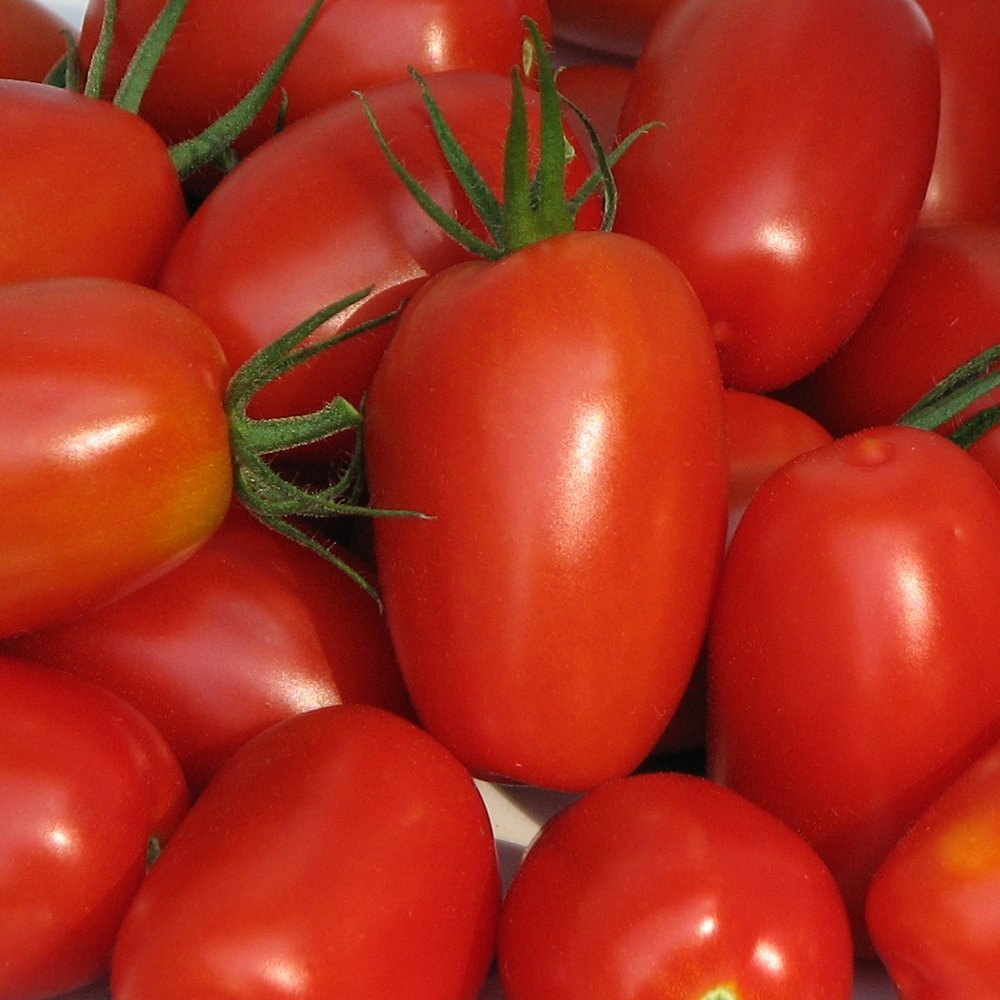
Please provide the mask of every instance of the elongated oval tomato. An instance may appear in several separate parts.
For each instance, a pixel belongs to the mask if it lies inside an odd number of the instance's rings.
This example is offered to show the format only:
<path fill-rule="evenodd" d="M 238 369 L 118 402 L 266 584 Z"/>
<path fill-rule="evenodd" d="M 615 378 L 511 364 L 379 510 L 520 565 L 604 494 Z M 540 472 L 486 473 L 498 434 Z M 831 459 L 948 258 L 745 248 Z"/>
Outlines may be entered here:
<path fill-rule="evenodd" d="M 395 175 L 377 143 L 359 101 L 352 96 L 320 112 L 280 134 L 241 163 L 198 209 L 170 256 L 159 287 L 203 316 L 221 342 L 233 368 L 324 305 L 371 284 L 373 292 L 366 300 L 323 325 L 313 337 L 330 337 L 351 325 L 397 309 L 428 276 L 471 255 L 431 222 Z M 315 409 L 339 393 L 357 404 L 367 390 L 375 367 L 395 326 L 391 323 L 344 343 L 263 389 L 251 409 L 256 416 L 280 416 Z M 510 79 L 498 74 L 458 71 L 436 74 L 427 83 L 482 176 L 497 193 L 501 191 L 504 139 L 511 106 Z M 373 88 L 366 97 L 398 156 L 446 212 L 473 226 L 473 213 L 432 134 L 418 86 L 410 80 Z M 532 92 L 527 95 L 530 128 L 537 128 L 538 100 Z M 587 172 L 581 155 L 571 167 L 570 180 L 579 183 Z M 321 450 L 344 449 L 343 435 Z M 594 216 L 581 213 L 581 225 Z"/>
<path fill-rule="evenodd" d="M 190 811 L 137 894 L 125 920 L 113 956 L 111 984 L 115 1000 L 165 1000 L 178 997 L 349 997 L 353 1000 L 475 1000 L 492 961 L 500 902 L 500 882 L 489 816 L 469 773 L 424 731 L 391 713 L 367 706 L 334 706 L 315 710 L 274 725 L 247 744 L 226 763 Z"/>
<path fill-rule="evenodd" d="M 675 261 L 692 283 L 712 323 L 727 385 L 768 392 L 805 376 L 844 342 L 874 301 L 899 256 L 922 203 L 934 155 L 939 107 L 938 67 L 931 28 L 915 0 L 687 0 L 658 21 L 636 65 L 619 124 L 623 133 L 651 120 L 664 122 L 634 147 L 615 169 L 621 197 L 616 228 L 653 242 Z"/>
<path fill-rule="evenodd" d="M 546 0 L 495 0 L 481 5 L 462 0 L 326 0 L 302 45 L 282 79 L 281 90 L 287 97 L 286 122 L 293 122 L 360 89 L 407 77 L 407 66 L 425 74 L 451 70 L 505 73 L 521 62 L 523 34 L 521 16 L 531 16 L 549 34 L 550 16 Z M 173 143 L 196 134 L 239 100 L 281 50 L 309 9 L 312 0 L 190 0 L 143 100 L 142 115 Z M 118 82 L 132 53 L 162 7 L 162 0 L 119 0 L 115 41 L 110 53 L 106 81 L 109 88 Z M 239 144 L 245 152 L 273 134 L 278 120 L 279 98 L 276 94 Z M 97 40 L 105 5 L 104 0 L 89 0 L 81 34 L 81 51 L 88 61 Z"/>
<path fill-rule="evenodd" d="M 1000 609 L 1000 492 L 977 462 L 942 435 L 904 426 L 867 429 L 811 451 L 775 472 L 754 495 L 732 539 L 720 577 L 709 640 L 709 774 L 783 818 L 815 846 L 837 878 L 848 903 L 859 947 L 871 950 L 864 931 L 863 900 L 871 875 L 901 834 L 953 777 L 1000 737 L 1000 653 L 994 628 Z"/>
<path fill-rule="evenodd" d="M 414 706 L 423 724 L 475 772 L 572 791 L 629 772 L 649 752 L 680 699 L 697 657 L 724 536 L 726 479 L 721 382 L 703 311 L 677 268 L 646 243 L 617 234 L 576 232 L 546 239 L 497 261 L 460 263 L 428 281 L 409 304 L 371 385 L 364 445 L 373 504 L 424 513 L 430 519 L 376 518 L 375 557 L 389 626 Z"/>
<path fill-rule="evenodd" d="M 849 924 L 835 881 L 813 849 L 784 824 L 739 795 L 703 778 L 673 773 L 645 773 L 606 783 L 569 805 L 542 829 L 515 875 L 503 906 L 498 944 L 498 964 L 508 1000 L 629 1000 L 659 997 L 723 1000 L 742 998 L 808 997 L 814 1000 L 847 1000 L 851 995 L 853 960 Z"/>
<path fill-rule="evenodd" d="M 106 102 L 44 84 L 17 80 L 0 80 L 0 119 L 3 123 L 3 155 L 0 159 L 0 188 L 4 193 L 4 220 L 0 230 L 0 284 L 53 276 L 95 275 L 154 285 L 168 253 L 188 218 L 178 174 L 164 143 L 151 126 L 136 115 Z"/>
<path fill-rule="evenodd" d="M 989 996 L 1000 978 L 1000 951 L 998 933 L 1000 913 L 1000 744 L 995 745 L 953 781 L 907 831 L 875 872 L 866 901 L 866 920 L 876 948 L 890 972 L 902 1000 L 931 1000 L 938 997 Z"/>
<path fill-rule="evenodd" d="M 97 278 L 65 278 L 0 286 L 0 397 L 8 402 L 0 412 L 0 519 L 5 528 L 0 549 L 0 635 L 7 636 L 81 613 L 139 586 L 179 562 L 212 534 L 227 510 L 233 490 L 228 425 L 222 402 L 227 367 L 218 342 L 201 319 L 163 294 L 139 285 Z"/>
<path fill-rule="evenodd" d="M 150 837 L 169 838 L 188 806 L 182 771 L 159 732 L 132 707 L 111 693 L 68 674 L 6 655 L 0 658 L 0 952 L 0 997 L 4 1000 L 41 1000 L 87 985 L 102 976 L 109 967 L 113 941 L 133 895 L 143 877 Z"/>
<path fill-rule="evenodd" d="M 88 614 L 8 640 L 3 647 L 20 655 L 64 669 L 107 686 L 140 708 L 166 737 L 185 770 L 191 789 L 199 792 L 227 757 L 257 732 L 293 714 L 340 702 L 372 703 L 405 714 L 410 708 L 382 615 L 372 598 L 338 569 L 301 546 L 258 523 L 237 505 L 210 539 L 188 559 L 151 583 Z"/>

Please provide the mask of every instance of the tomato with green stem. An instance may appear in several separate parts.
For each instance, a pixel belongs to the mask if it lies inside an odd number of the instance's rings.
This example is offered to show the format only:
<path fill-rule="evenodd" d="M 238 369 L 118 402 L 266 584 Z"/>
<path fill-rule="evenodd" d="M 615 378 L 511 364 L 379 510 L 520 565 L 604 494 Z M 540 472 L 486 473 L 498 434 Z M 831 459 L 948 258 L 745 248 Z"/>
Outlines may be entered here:
<path fill-rule="evenodd" d="M 989 996 L 1000 978 L 1000 950 L 998 936 L 998 902 L 1000 890 L 1000 744 L 996 744 L 968 767 L 936 798 L 905 833 L 877 869 L 866 897 L 866 921 L 877 951 L 887 967 L 902 1000 L 930 1000 L 937 997 Z"/>
<path fill-rule="evenodd" d="M 523 107 L 516 99 L 511 117 L 504 201 L 484 196 L 479 205 L 490 240 L 450 227 L 486 258 L 458 264 L 430 278 L 406 306 L 367 397 L 363 430 L 367 483 L 376 506 L 419 511 L 424 518 L 374 520 L 376 563 L 387 619 L 410 695 L 422 724 L 477 774 L 575 791 L 628 772 L 649 752 L 681 697 L 702 640 L 724 536 L 726 477 L 721 380 L 704 313 L 684 277 L 661 253 L 639 240 L 606 231 L 572 232 L 573 210 L 581 199 L 566 195 L 560 101 L 540 37 L 532 31 L 540 65 L 542 156 L 533 184 L 527 172 Z M 613 176 L 603 170 L 608 226 L 614 212 Z M 456 166 L 473 187 L 477 177 L 453 148 Z M 428 205 L 435 218 L 449 226 L 446 214 Z"/>
<path fill-rule="evenodd" d="M 50 71 L 65 55 L 67 46 L 66 33 L 72 38 L 76 34 L 64 19 L 38 0 L 3 0 L 0 4 L 0 18 L 5 28 L 0 35 L 0 78 L 42 82 Z"/>
<path fill-rule="evenodd" d="M 915 0 L 688 0 L 659 18 L 636 65 L 619 124 L 626 131 L 651 118 L 666 123 L 623 160 L 618 172 L 621 200 L 616 229 L 652 242 L 674 260 L 689 279 L 709 315 L 727 385 L 762 392 L 773 391 L 807 375 L 845 341 L 873 303 L 898 260 L 920 210 L 934 158 L 940 100 L 937 57 L 930 25 Z"/>
<path fill-rule="evenodd" d="M 0 996 L 5 1000 L 42 1000 L 89 984 L 107 973 L 115 936 L 145 872 L 151 840 L 168 841 L 189 805 L 181 767 L 157 729 L 126 701 L 101 688 L 65 673 L 17 658 L 0 656 L 0 899 L 0 950 Z"/>
<path fill-rule="evenodd" d="M 980 465 L 953 441 L 931 429 L 967 402 L 966 392 L 983 392 L 990 383 L 962 379 L 925 400 L 902 424 L 868 428 L 811 451 L 775 472 L 756 492 L 735 532 L 720 576 L 709 637 L 708 774 L 783 818 L 813 844 L 834 873 L 847 901 L 859 949 L 871 951 L 864 924 L 864 898 L 872 875 L 896 840 L 937 793 L 1000 736 L 1000 661 L 993 624 L 1000 611 L 1000 493 Z"/>

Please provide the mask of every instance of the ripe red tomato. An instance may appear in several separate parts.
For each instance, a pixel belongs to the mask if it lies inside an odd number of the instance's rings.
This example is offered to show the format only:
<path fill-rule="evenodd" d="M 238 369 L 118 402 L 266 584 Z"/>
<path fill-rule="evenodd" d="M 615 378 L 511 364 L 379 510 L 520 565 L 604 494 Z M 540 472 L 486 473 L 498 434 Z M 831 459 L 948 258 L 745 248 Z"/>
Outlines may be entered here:
<path fill-rule="evenodd" d="M 377 704 L 400 713 L 409 713 L 408 701 L 382 615 L 375 602 L 341 571 L 294 542 L 261 525 L 237 506 L 210 539 L 189 559 L 151 583 L 109 605 L 71 621 L 27 633 L 4 644 L 7 650 L 69 671 L 109 687 L 138 707 L 163 733 L 181 762 L 193 791 L 200 791 L 231 753 L 259 731 L 292 714 L 343 701 Z"/>
<path fill-rule="evenodd" d="M 161 735 L 136 710 L 113 694 L 65 673 L 9 657 L 0 657 L 0 900 L 0 999 L 5 1000 L 40 1000 L 92 983 L 108 970 L 114 937 L 144 873 L 150 837 L 169 838 L 188 805 L 182 773 Z"/>
<path fill-rule="evenodd" d="M 162 140 L 143 119 L 110 103 L 48 85 L 17 80 L 0 80 L 0 112 L 4 125 L 4 154 L 0 159 L 0 188 L 4 193 L 4 222 L 0 230 L 0 284 L 52 276 L 91 275 L 154 284 L 168 252 L 188 219 L 178 173 Z"/>
<path fill-rule="evenodd" d="M 332 706 L 301 714 L 269 728 L 234 754 L 198 799 L 140 889 L 122 927 L 113 958 L 111 984 L 115 1000 L 153 1000 L 226 995 L 262 999 L 296 996 L 380 999 L 403 996 L 417 1000 L 474 1000 L 485 979 L 493 956 L 501 886 L 489 816 L 469 773 L 424 731 L 395 715 L 370 706 Z"/>
<path fill-rule="evenodd" d="M 407 77 L 407 66 L 425 74 L 447 70 L 480 70 L 504 74 L 521 62 L 523 34 L 521 17 L 528 14 L 549 32 L 550 17 L 546 0 L 495 0 L 483 5 L 461 0 L 326 0 L 302 45 L 282 79 L 281 89 L 287 96 L 286 122 L 293 122 L 360 89 Z M 185 139 L 203 130 L 222 112 L 235 104 L 278 54 L 306 14 L 312 0 L 190 0 L 143 100 L 142 114 L 170 143 Z M 106 81 L 109 90 L 116 85 L 138 43 L 160 11 L 163 0 L 119 0 L 115 41 L 109 57 Z M 238 145 L 245 153 L 275 132 L 280 102 L 276 94 Z M 84 60 L 91 59 L 105 9 L 104 0 L 89 0 L 79 43 Z"/>
<path fill-rule="evenodd" d="M 1000 979 L 1000 950 L 997 939 L 1000 913 L 1000 743 L 989 750 L 948 786 L 902 837 L 876 872 L 867 895 L 866 913 L 868 926 L 876 947 L 899 990 L 900 1000 L 918 1000 L 923 997 L 960 997 L 989 996 Z"/>
<path fill-rule="evenodd" d="M 553 31 L 557 40 L 600 53 L 607 53 L 628 58 L 639 54 L 657 18 L 667 9 L 678 5 L 678 0 L 548 0 L 553 22 Z"/>
<path fill-rule="evenodd" d="M 933 159 L 939 110 L 938 67 L 931 28 L 914 0 L 690 0 L 659 19 L 636 65 L 619 124 L 624 135 L 644 122 L 664 121 L 624 156 L 616 171 L 620 195 L 616 229 L 649 240 L 673 259 L 693 284 L 712 323 L 727 385 L 768 392 L 805 376 L 844 342 L 875 300 L 898 259 L 922 203 Z"/>
<path fill-rule="evenodd" d="M 56 63 L 66 54 L 67 44 L 63 32 L 73 34 L 68 23 L 47 6 L 35 0 L 0 0 L 0 23 L 4 24 L 0 36 L 0 78 L 41 82 Z"/>
<path fill-rule="evenodd" d="M 829 871 L 809 845 L 781 822 L 738 795 L 703 778 L 673 773 L 646 773 L 610 782 L 588 793 L 555 816 L 533 842 L 513 880 L 502 908 L 497 960 L 508 1000 L 633 1000 L 658 997 L 808 997 L 817 1000 L 848 1000 L 852 994 L 853 963 L 850 932 L 842 901 Z"/>
<path fill-rule="evenodd" d="M 423 724 L 476 773 L 573 791 L 631 771 L 652 747 L 680 698 L 698 656 L 724 535 L 726 474 L 721 383 L 704 313 L 683 277 L 663 255 L 643 242 L 617 234 L 576 232 L 541 240 L 498 261 L 458 264 L 428 281 L 408 304 L 373 381 L 366 410 L 365 447 L 368 481 L 374 506 L 423 512 L 430 519 L 376 518 L 374 526 L 376 559 L 389 628 L 415 708 Z"/>
<path fill-rule="evenodd" d="M 65 278 L 0 286 L 0 397 L 9 401 L 0 415 L 0 521 L 5 526 L 0 552 L 0 635 L 7 636 L 79 614 L 139 586 L 179 562 L 212 534 L 227 510 L 233 490 L 228 425 L 222 402 L 227 368 L 218 343 L 201 319 L 163 294 L 141 286 L 98 278 Z"/>
<path fill-rule="evenodd" d="M 827 862 L 845 893 L 860 948 L 869 949 L 863 925 L 863 899 L 872 874 L 896 840 L 937 793 L 1000 735 L 1000 653 L 994 632 L 1000 604 L 1000 492 L 975 460 L 942 435 L 903 426 L 866 430 L 811 451 L 774 472 L 753 497 L 732 539 L 720 578 L 709 639 L 708 774 L 774 812 L 805 836 Z"/>
<path fill-rule="evenodd" d="M 330 337 L 350 325 L 395 310 L 430 275 L 470 255 L 429 220 L 389 167 L 357 99 L 348 98 L 285 131 L 245 160 L 199 208 L 171 254 L 159 287 L 208 321 L 234 367 L 321 307 L 367 285 L 375 286 L 368 299 L 323 325 L 314 338 Z M 261 391 L 251 410 L 256 416 L 280 416 L 315 409 L 337 393 L 358 404 L 395 325 L 388 325 L 349 340 Z M 479 171 L 495 191 L 502 191 L 503 140 L 511 108 L 510 80 L 497 74 L 455 72 L 437 74 L 427 83 Z M 473 224 L 473 213 L 432 134 L 418 86 L 409 80 L 373 88 L 366 98 L 399 156 L 442 207 L 466 224 Z M 537 128 L 538 98 L 527 94 L 530 127 Z M 582 181 L 588 170 L 578 156 L 570 180 Z"/>
<path fill-rule="evenodd" d="M 958 221 L 1000 224 L 1000 188 L 995 181 L 1000 169 L 1000 59 L 1000 7 L 992 0 L 919 0 L 933 27 L 939 55 L 941 79 L 941 113 L 936 155 L 921 215 L 922 222 L 933 224 Z"/>

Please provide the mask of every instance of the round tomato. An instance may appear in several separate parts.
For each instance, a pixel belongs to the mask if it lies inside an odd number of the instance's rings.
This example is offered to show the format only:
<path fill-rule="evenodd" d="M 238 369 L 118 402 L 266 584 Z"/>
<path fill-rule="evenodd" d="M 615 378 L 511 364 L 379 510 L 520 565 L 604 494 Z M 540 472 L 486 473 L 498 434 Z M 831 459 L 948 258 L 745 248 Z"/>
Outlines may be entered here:
<path fill-rule="evenodd" d="M 0 550 L 0 635 L 6 636 L 69 618 L 130 591 L 181 561 L 210 536 L 224 517 L 233 492 L 228 425 L 223 402 L 227 366 L 218 343 L 203 321 L 167 296 L 142 286 L 99 278 L 62 278 L 0 286 L 0 397 L 10 401 L 0 416 L 0 518 L 5 528 Z"/>
<path fill-rule="evenodd" d="M 866 903 L 867 925 L 879 953 L 890 972 L 902 1000 L 917 1000 L 924 997 L 960 997 L 989 996 L 1000 977 L 1000 743 L 985 753 L 942 792 L 897 843 L 873 876 Z"/>
<path fill-rule="evenodd" d="M 237 505 L 210 539 L 181 565 L 134 592 L 74 620 L 27 633 L 4 644 L 9 651 L 71 671 L 112 689 L 143 711 L 165 736 L 184 768 L 192 791 L 200 791 L 227 757 L 257 732 L 290 715 L 337 702 L 369 702 L 403 713 L 409 712 L 408 701 L 378 604 L 341 571 L 303 547 L 258 523 Z"/>
<path fill-rule="evenodd" d="M 541 830 L 514 877 L 503 906 L 498 943 L 498 967 L 508 1000 L 633 1000 L 667 996 L 681 1000 L 734 1000 L 741 997 L 808 997 L 817 1000 L 848 1000 L 852 994 L 853 962 L 849 924 L 835 882 L 813 849 L 784 824 L 737 794 L 701 777 L 671 773 L 647 773 L 609 782 L 566 807 Z"/>
<path fill-rule="evenodd" d="M 523 35 L 521 17 L 528 14 L 548 32 L 550 19 L 546 0 L 493 0 L 483 5 L 461 0 L 326 0 L 302 45 L 282 79 L 281 90 L 288 98 L 284 121 L 291 123 L 358 90 L 406 77 L 409 66 L 424 74 L 448 70 L 480 70 L 504 74 L 521 63 Z M 142 115 L 171 143 L 198 134 L 223 111 L 233 106 L 258 79 L 292 35 L 310 7 L 311 0 L 189 0 L 164 57 L 143 98 Z M 110 89 L 117 84 L 131 55 L 162 7 L 162 0 L 119 0 L 114 43 L 109 56 L 105 85 Z M 244 153 L 273 134 L 278 121 L 279 95 L 275 95 L 239 144 Z M 84 59 L 88 61 L 96 43 L 105 8 L 104 0 L 89 0 L 79 41 Z"/>
<path fill-rule="evenodd" d="M 5 1000 L 40 1000 L 87 985 L 107 972 L 116 932 L 144 875 L 150 838 L 168 839 L 187 808 L 187 793 L 180 768 L 159 732 L 137 711 L 113 694 L 65 673 L 14 658 L 0 656 L 0 899 L 0 999 Z"/>
<path fill-rule="evenodd" d="M 1000 224 L 1000 185 L 995 181 L 1000 170 L 1000 62 L 1000 7 L 992 0 L 919 0 L 932 25 L 939 53 L 941 82 L 941 113 L 936 155 L 921 215 L 922 222 L 933 224 L 958 221 Z"/>
<path fill-rule="evenodd" d="M 198 210 L 169 257 L 159 288 L 203 316 L 219 339 L 233 368 L 322 306 L 362 287 L 374 286 L 370 297 L 321 326 L 314 337 L 330 337 L 352 324 L 396 310 L 428 276 L 471 255 L 428 218 L 396 176 L 377 143 L 360 102 L 353 96 L 319 112 L 268 142 L 225 178 Z M 358 404 L 395 325 L 389 324 L 349 340 L 261 390 L 251 411 L 257 416 L 281 416 L 316 409 L 336 393 Z M 397 154 L 444 211 L 474 226 L 472 211 L 429 127 L 420 89 L 411 79 L 374 88 L 366 98 Z M 504 136 L 511 110 L 510 80 L 497 74 L 458 72 L 437 74 L 427 83 L 477 168 L 495 191 L 501 191 Z M 527 96 L 529 122 L 537 126 L 538 100 L 531 92 Z M 581 182 L 587 171 L 578 156 L 570 175 Z M 332 447 L 344 450 L 343 438 Z"/>
<path fill-rule="evenodd" d="M 721 572 L 709 637 L 708 774 L 783 818 L 814 845 L 836 876 L 849 906 L 859 946 L 868 951 L 863 918 L 864 897 L 871 875 L 903 831 L 957 773 L 1000 736 L 1000 654 L 993 625 L 1000 614 L 1000 492 L 976 461 L 941 434 L 902 426 L 869 429 L 815 449 L 779 469 L 756 491 L 734 535 Z"/>
<path fill-rule="evenodd" d="M 758 391 L 772 391 L 808 374 L 845 341 L 881 291 L 918 216 L 933 161 L 939 111 L 938 65 L 931 27 L 914 0 L 689 0 L 659 19 L 635 67 L 619 126 L 624 134 L 649 121 L 663 121 L 631 149 L 616 168 L 620 197 L 616 229 L 649 240 L 674 260 L 693 285 L 711 321 L 727 385 Z"/>
<path fill-rule="evenodd" d="M 153 285 L 166 257 L 188 217 L 178 174 L 167 148 L 155 131 L 137 115 L 104 101 L 43 84 L 17 80 L 0 80 L 0 110 L 4 131 L 3 155 L 0 159 L 0 188 L 4 193 L 4 222 L 0 230 L 0 284 L 52 276 L 102 276 Z"/>
<path fill-rule="evenodd" d="M 115 1000 L 155 1000 L 179 997 L 338 997 L 356 1000 L 475 1000 L 492 962 L 500 901 L 500 880 L 489 816 L 469 773 L 424 731 L 395 715 L 370 706 L 334 706 L 306 712 L 269 728 L 232 755 L 198 799 L 139 890 L 125 920 L 113 956 L 111 986 Z"/>
<path fill-rule="evenodd" d="M 678 0 L 548 0 L 553 22 L 553 30 L 556 40 L 597 52 L 613 54 L 625 58 L 635 57 L 639 54 L 656 20 L 666 9 L 677 6 Z"/>
<path fill-rule="evenodd" d="M 429 279 L 409 303 L 378 369 L 367 401 L 364 440 L 368 481 L 374 506 L 422 512 L 427 518 L 376 518 L 374 526 L 376 561 L 389 628 L 416 711 L 423 724 L 475 772 L 570 791 L 632 770 L 653 746 L 683 693 L 701 645 L 724 536 L 726 476 L 721 382 L 704 313 L 683 276 L 654 247 L 620 234 L 575 232 L 543 239 L 499 260 L 461 263 Z"/>
<path fill-rule="evenodd" d="M 0 0 L 0 20 L 5 28 L 0 35 L 0 78 L 41 82 L 57 62 L 67 53 L 66 33 L 74 35 L 68 23 L 48 6 L 36 0 Z"/>

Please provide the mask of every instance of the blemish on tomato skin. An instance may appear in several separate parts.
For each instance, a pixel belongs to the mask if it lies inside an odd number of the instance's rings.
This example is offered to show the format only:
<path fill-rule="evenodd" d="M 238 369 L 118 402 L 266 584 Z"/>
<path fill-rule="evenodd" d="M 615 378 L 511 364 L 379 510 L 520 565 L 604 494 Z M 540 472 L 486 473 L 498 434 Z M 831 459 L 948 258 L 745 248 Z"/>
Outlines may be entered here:
<path fill-rule="evenodd" d="M 847 456 L 855 465 L 872 467 L 884 464 L 892 457 L 894 450 L 890 442 L 883 437 L 874 435 L 862 435 L 855 440 Z"/>

